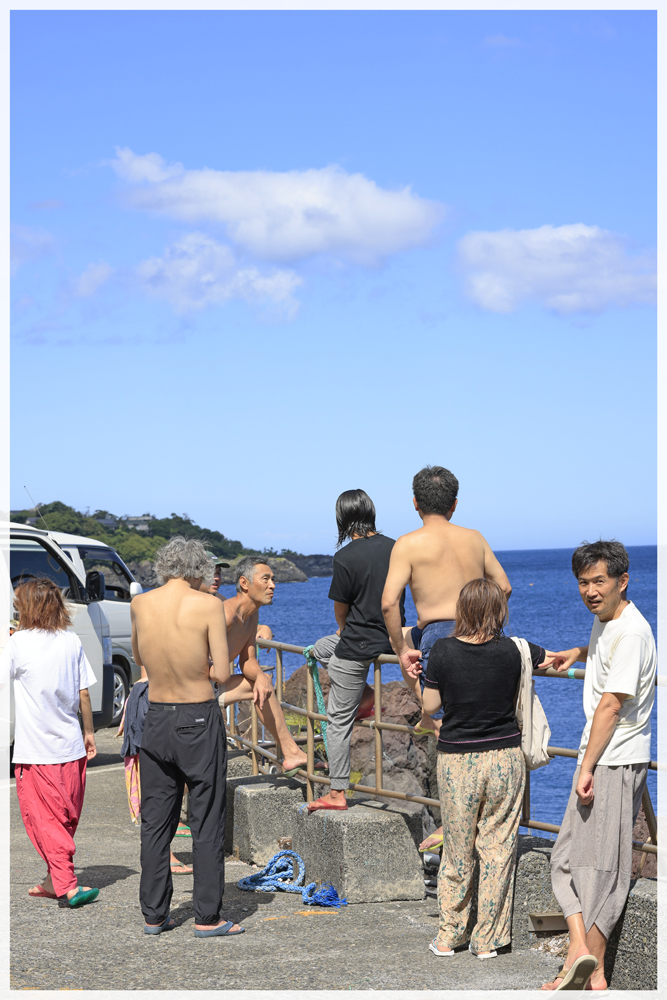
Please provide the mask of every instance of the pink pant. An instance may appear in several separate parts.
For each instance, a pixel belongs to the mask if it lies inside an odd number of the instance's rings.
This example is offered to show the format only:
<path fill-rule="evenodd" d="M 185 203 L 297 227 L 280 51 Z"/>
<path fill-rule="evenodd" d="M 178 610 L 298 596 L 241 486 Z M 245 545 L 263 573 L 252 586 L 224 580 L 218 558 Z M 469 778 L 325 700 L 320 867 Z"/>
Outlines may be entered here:
<path fill-rule="evenodd" d="M 77 879 L 74 873 L 73 858 L 76 849 L 73 837 L 78 825 L 84 798 L 87 756 L 77 760 L 60 764 L 15 764 L 16 787 L 23 821 L 29 837 L 38 852 L 46 862 L 57 896 L 62 896 L 77 886 Z"/>

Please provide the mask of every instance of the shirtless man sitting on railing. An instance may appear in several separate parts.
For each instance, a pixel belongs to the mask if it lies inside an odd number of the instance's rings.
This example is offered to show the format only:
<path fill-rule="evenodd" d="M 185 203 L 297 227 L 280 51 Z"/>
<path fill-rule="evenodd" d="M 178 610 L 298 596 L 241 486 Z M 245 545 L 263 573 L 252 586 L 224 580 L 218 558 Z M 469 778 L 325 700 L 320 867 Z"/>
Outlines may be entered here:
<path fill-rule="evenodd" d="M 237 594 L 226 600 L 222 597 L 227 627 L 227 637 L 230 661 L 238 656 L 241 673 L 232 675 L 224 685 L 219 698 L 221 708 L 243 700 L 253 700 L 262 723 L 280 745 L 284 758 L 282 762 L 283 773 L 294 772 L 307 764 L 307 755 L 295 742 L 288 730 L 282 710 L 269 677 L 262 669 L 257 659 L 256 650 L 257 639 L 272 639 L 272 633 L 268 626 L 258 624 L 259 608 L 272 603 L 275 589 L 274 575 L 270 566 L 260 557 L 247 556 L 237 564 L 235 573 Z"/>
<path fill-rule="evenodd" d="M 453 629 L 456 605 L 461 589 L 471 580 L 483 578 L 496 582 L 509 599 L 512 589 L 504 571 L 487 542 L 479 531 L 452 524 L 451 519 L 457 506 L 458 480 L 449 470 L 438 466 L 425 466 L 413 479 L 413 504 L 423 522 L 422 527 L 399 538 L 393 547 L 382 600 L 382 608 L 387 629 L 405 680 L 422 705 L 423 681 L 430 651 L 436 640 L 448 636 Z M 404 589 L 409 584 L 418 617 L 417 627 L 402 627 L 399 603 Z M 422 709 L 422 717 L 415 729 L 415 736 L 437 734 L 441 724 Z M 427 839 L 436 846 L 438 833 Z"/>

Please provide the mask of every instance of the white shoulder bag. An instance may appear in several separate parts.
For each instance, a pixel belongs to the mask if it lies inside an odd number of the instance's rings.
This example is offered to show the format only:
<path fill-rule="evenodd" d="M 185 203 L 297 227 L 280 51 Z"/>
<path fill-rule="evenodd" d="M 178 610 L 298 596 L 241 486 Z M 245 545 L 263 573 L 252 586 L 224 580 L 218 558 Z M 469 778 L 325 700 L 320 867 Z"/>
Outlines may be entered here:
<path fill-rule="evenodd" d="M 547 718 L 539 699 L 535 692 L 532 661 L 528 644 L 525 639 L 511 636 L 521 655 L 522 671 L 515 706 L 517 721 L 522 733 L 521 747 L 524 754 L 527 770 L 531 771 L 550 763 L 550 758 L 547 749 L 551 733 Z"/>

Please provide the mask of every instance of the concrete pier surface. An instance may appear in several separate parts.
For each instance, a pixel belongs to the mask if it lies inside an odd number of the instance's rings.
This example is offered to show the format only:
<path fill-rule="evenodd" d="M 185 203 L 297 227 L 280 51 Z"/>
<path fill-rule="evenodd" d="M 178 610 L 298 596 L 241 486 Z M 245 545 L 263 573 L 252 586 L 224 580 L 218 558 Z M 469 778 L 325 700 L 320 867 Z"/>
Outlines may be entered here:
<path fill-rule="evenodd" d="M 174 876 L 172 913 L 180 926 L 158 937 L 144 936 L 138 895 L 140 832 L 130 822 L 119 742 L 110 729 L 97 734 L 98 756 L 90 768 L 83 812 L 77 836 L 76 870 L 80 883 L 100 887 L 100 897 L 93 903 L 75 911 L 57 901 L 28 898 L 27 891 L 45 876 L 45 867 L 24 831 L 15 791 L 11 788 L 11 985 L 12 989 L 96 990 L 308 989 L 533 990 L 560 968 L 560 958 L 524 945 L 500 954 L 497 959 L 482 962 L 464 950 L 451 959 L 435 957 L 427 949 L 437 930 L 437 904 L 435 899 L 355 904 L 335 910 L 304 906 L 300 894 L 242 892 L 235 883 L 254 868 L 228 857 L 223 916 L 243 924 L 247 933 L 235 938 L 194 939 L 191 875 Z M 174 840 L 174 852 L 182 861 L 191 862 L 191 840 Z"/>

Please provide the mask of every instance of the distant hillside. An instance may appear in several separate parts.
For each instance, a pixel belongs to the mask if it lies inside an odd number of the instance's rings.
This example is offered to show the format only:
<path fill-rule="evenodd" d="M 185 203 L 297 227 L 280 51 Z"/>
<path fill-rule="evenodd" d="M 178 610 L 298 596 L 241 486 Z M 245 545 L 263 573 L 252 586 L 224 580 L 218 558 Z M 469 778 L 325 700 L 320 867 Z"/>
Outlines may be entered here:
<path fill-rule="evenodd" d="M 147 513 L 139 517 L 117 516 L 105 510 L 97 510 L 93 514 L 83 513 L 60 501 L 38 504 L 37 508 L 11 511 L 11 521 L 43 527 L 45 522 L 49 530 L 66 532 L 96 539 L 114 547 L 126 563 L 133 566 L 153 562 L 157 551 L 173 534 L 200 540 L 215 555 L 232 561 L 243 555 L 264 555 L 273 559 L 288 559 L 306 576 L 329 576 L 332 557 L 326 556 L 307 556 L 287 550 L 278 551 L 266 548 L 262 551 L 245 547 L 240 541 L 230 539 L 220 532 L 197 525 L 187 514 L 179 515 L 173 513 L 167 518 L 157 518 Z"/>

